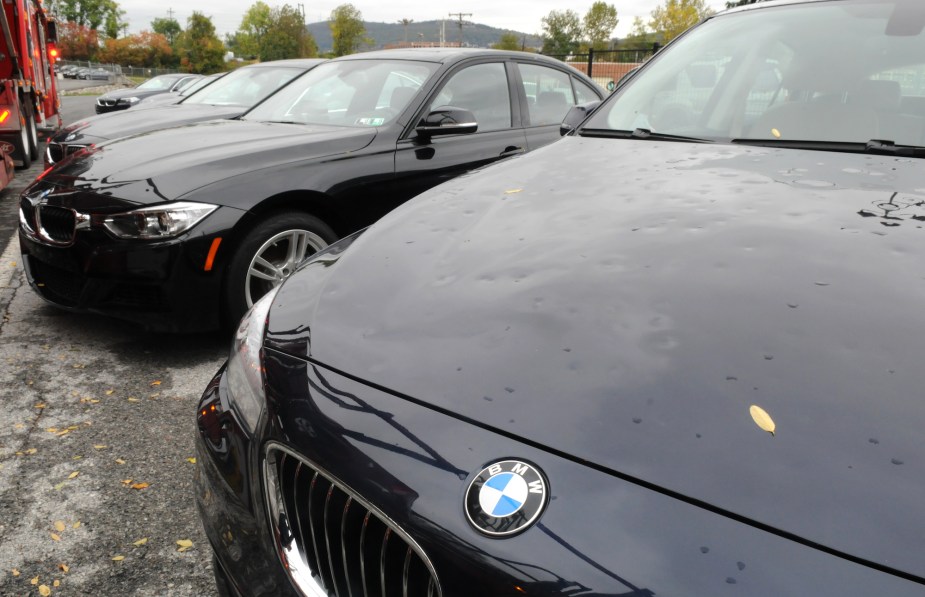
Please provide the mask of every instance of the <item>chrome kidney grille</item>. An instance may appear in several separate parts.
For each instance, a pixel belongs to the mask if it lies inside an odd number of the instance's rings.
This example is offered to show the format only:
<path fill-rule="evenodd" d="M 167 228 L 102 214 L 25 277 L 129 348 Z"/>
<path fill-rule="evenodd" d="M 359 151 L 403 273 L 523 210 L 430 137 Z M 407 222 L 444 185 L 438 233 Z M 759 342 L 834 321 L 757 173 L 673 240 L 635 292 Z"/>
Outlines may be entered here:
<path fill-rule="evenodd" d="M 266 450 L 264 473 L 269 513 L 279 554 L 293 582 L 303 594 L 313 597 L 440 597 L 441 591 L 434 568 L 419 546 L 392 521 L 367 503 L 354 492 L 314 465 L 283 446 L 271 443 Z"/>
<path fill-rule="evenodd" d="M 90 227 L 90 216 L 68 208 L 50 205 L 44 202 L 49 191 L 44 191 L 32 197 L 22 196 L 20 203 L 20 225 L 24 232 L 34 239 L 47 244 L 58 246 L 68 246 L 74 242 L 76 231 Z"/>

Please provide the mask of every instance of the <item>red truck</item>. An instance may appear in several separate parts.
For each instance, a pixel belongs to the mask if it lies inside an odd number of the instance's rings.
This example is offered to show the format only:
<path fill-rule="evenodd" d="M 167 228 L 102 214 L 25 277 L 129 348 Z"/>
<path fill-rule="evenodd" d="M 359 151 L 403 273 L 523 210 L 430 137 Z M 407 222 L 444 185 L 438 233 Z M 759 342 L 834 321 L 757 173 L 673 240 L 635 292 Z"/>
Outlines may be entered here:
<path fill-rule="evenodd" d="M 0 164 L 0 189 L 7 184 L 12 173 L 9 167 L 10 158 L 17 165 L 27 169 L 40 155 L 40 134 L 55 130 L 62 125 L 54 68 L 57 52 L 55 45 L 57 38 L 56 22 L 45 12 L 40 0 L 0 0 L 4 9 L 0 11 L 0 102 L 0 151 L 4 164 Z"/>

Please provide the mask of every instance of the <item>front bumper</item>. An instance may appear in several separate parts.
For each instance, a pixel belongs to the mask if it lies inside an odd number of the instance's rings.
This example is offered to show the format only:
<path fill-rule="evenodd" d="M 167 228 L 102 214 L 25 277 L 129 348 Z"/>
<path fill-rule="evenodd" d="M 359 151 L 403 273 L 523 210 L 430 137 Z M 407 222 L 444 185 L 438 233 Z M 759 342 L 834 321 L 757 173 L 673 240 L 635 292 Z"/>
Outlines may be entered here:
<path fill-rule="evenodd" d="M 77 230 L 73 243 L 68 246 L 53 246 L 40 242 L 20 227 L 19 238 L 27 278 L 34 291 L 51 304 L 70 310 L 92 312 L 131 322 L 149 330 L 172 332 L 194 332 L 218 329 L 222 323 L 220 306 L 224 270 L 234 244 L 229 239 L 233 227 L 243 212 L 222 207 L 186 234 L 170 240 L 155 242 L 117 240 L 100 230 Z M 204 271 L 204 265 L 212 243 L 216 237 L 223 237 L 211 271 Z"/>
<path fill-rule="evenodd" d="M 199 412 L 197 499 L 205 528 L 217 556 L 235 587 L 244 595 L 291 594 L 267 518 L 261 469 L 266 446 L 283 446 L 324 470 L 385 514 L 420 546 L 433 564 L 445 597 L 480 595 L 688 596 L 743 595 L 754 597 L 789 595 L 921 595 L 922 585 L 841 558 L 623 479 L 613 474 L 500 432 L 503 421 L 467 422 L 359 382 L 307 361 L 265 349 L 268 409 L 254 438 L 238 424 L 221 370 L 204 393 Z M 487 463 L 511 457 L 537 464 L 548 476 L 551 501 L 536 525 L 513 537 L 495 540 L 477 532 L 465 519 L 464 498 L 469 482 Z"/>

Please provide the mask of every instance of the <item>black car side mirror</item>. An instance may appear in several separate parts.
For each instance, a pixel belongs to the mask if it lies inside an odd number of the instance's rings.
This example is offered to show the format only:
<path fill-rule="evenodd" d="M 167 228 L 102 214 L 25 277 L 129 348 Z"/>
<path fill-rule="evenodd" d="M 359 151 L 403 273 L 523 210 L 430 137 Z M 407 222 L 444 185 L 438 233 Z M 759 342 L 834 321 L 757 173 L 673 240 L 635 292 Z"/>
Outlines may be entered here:
<path fill-rule="evenodd" d="M 474 114 L 468 110 L 449 106 L 445 106 L 433 110 L 422 119 L 415 129 L 418 134 L 425 137 L 454 134 L 469 134 L 477 131 L 478 125 Z"/>
<path fill-rule="evenodd" d="M 560 126 L 560 135 L 564 136 L 577 128 L 602 102 L 598 100 L 572 106 L 566 114 Z"/>

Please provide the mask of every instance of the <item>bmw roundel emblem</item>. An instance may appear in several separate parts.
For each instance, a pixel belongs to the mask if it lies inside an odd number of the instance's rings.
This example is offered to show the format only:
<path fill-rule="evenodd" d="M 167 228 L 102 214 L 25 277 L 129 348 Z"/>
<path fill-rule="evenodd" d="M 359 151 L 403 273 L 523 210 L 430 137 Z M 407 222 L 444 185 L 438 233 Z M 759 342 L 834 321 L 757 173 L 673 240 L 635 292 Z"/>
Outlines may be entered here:
<path fill-rule="evenodd" d="M 536 522 L 547 504 L 548 484 L 542 472 L 533 465 L 517 460 L 503 460 L 491 464 L 482 469 L 471 482 L 466 493 L 465 510 L 468 520 L 478 530 L 490 536 L 500 537 L 513 535 L 523 531 Z"/>

